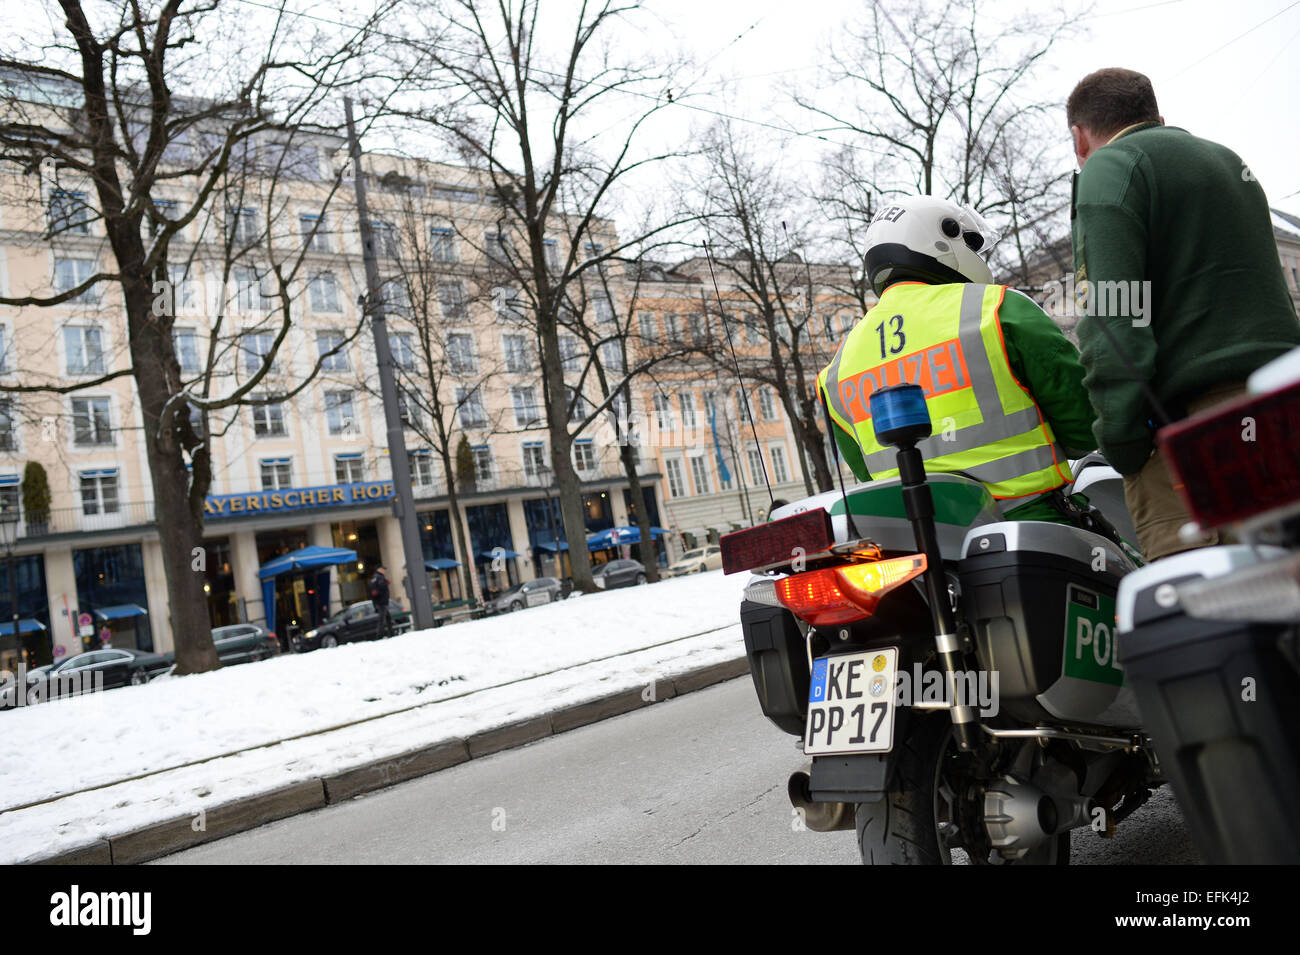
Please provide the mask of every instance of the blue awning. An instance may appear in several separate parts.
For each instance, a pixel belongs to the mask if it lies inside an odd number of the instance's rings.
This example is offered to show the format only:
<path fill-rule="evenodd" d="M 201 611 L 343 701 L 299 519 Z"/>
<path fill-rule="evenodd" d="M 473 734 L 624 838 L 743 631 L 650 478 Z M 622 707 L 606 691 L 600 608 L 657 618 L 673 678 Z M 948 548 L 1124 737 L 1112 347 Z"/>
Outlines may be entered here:
<path fill-rule="evenodd" d="M 449 558 L 435 558 L 424 562 L 424 565 L 427 571 L 444 570 L 460 567 L 460 562 Z"/>
<path fill-rule="evenodd" d="M 47 629 L 40 621 L 32 618 L 24 618 L 19 620 L 18 626 L 20 634 L 24 633 L 41 632 Z M 14 628 L 12 620 L 0 624 L 0 636 L 9 636 L 13 634 Z"/>
<path fill-rule="evenodd" d="M 556 553 L 557 551 L 567 551 L 569 546 L 567 541 L 561 541 L 557 544 L 553 541 L 546 541 L 537 543 L 535 550 L 544 551 L 550 553 Z"/>
<path fill-rule="evenodd" d="M 599 550 L 629 544 L 635 544 L 640 542 L 640 528 L 635 526 L 625 526 L 609 528 L 588 536 L 587 541 L 589 550 Z M 651 527 L 652 538 L 661 538 L 668 532 L 662 527 Z"/>
<path fill-rule="evenodd" d="M 512 550 L 506 549 L 498 550 L 480 551 L 478 554 L 479 561 L 485 563 L 490 562 L 499 556 L 506 559 L 517 558 L 522 555 Z"/>
<path fill-rule="evenodd" d="M 266 580 L 284 573 L 353 562 L 358 559 L 355 550 L 344 548 L 309 546 L 273 559 L 260 567 L 258 573 L 260 579 Z"/>
<path fill-rule="evenodd" d="M 93 614 L 103 620 L 124 619 L 147 615 L 148 611 L 138 605 L 132 604 L 122 604 L 93 610 Z"/>

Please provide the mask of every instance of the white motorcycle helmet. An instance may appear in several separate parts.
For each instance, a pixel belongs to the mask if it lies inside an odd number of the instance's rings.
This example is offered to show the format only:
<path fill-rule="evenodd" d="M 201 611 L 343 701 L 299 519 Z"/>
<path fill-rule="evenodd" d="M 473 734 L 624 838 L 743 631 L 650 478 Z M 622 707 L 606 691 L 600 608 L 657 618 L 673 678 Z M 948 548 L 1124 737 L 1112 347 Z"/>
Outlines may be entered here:
<path fill-rule="evenodd" d="M 931 196 L 913 196 L 889 200 L 872 221 L 865 236 L 865 264 L 869 281 L 878 296 L 892 282 L 905 280 L 920 281 L 929 284 L 972 283 L 993 284 L 993 276 L 983 256 L 999 238 L 978 213 L 950 201 Z"/>

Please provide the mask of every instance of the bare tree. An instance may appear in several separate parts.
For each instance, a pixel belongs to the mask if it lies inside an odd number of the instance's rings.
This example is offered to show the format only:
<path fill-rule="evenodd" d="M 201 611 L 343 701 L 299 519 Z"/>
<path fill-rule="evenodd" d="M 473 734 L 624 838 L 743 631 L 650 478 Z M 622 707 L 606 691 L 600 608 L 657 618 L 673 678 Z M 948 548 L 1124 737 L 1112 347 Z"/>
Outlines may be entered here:
<path fill-rule="evenodd" d="M 583 2 L 566 30 L 550 18 L 545 28 L 564 36 L 561 56 L 546 57 L 539 37 L 541 6 L 537 0 L 455 0 L 420 7 L 420 20 L 436 25 L 437 39 L 414 36 L 409 45 L 434 80 L 409 93 L 424 98 L 425 108 L 409 110 L 409 116 L 443 135 L 467 165 L 479 170 L 490 183 L 498 213 L 496 231 L 484 239 L 484 252 L 521 295 L 537 334 L 542 375 L 546 386 L 545 416 L 567 540 L 586 539 L 580 482 L 571 458 L 575 430 L 569 421 L 559 340 L 563 311 L 584 275 L 617 256 L 641 236 L 617 238 L 603 213 L 620 185 L 670 154 L 635 152 L 638 135 L 651 116 L 671 104 L 672 70 L 655 64 L 642 47 L 626 58 L 616 56 L 611 31 L 638 9 L 639 3 Z M 575 586 L 587 592 L 595 589 L 585 547 L 569 550 Z"/>
<path fill-rule="evenodd" d="M 714 161 L 701 185 L 713 244 L 720 251 L 712 261 L 718 283 L 726 290 L 721 317 L 733 323 L 733 334 L 743 333 L 746 342 L 766 346 L 759 354 L 747 349 L 742 366 L 745 380 L 773 389 L 792 423 L 808 493 L 832 488 L 831 473 L 820 424 L 821 416 L 815 392 L 816 375 L 831 356 L 818 336 L 817 301 L 825 288 L 824 267 L 811 266 L 810 217 L 806 203 L 777 171 L 775 160 L 760 160 L 729 121 L 721 121 L 706 135 L 707 151 Z M 731 370 L 733 358 L 724 347 L 713 352 L 720 369 Z"/>
<path fill-rule="evenodd" d="M 818 132 L 848 134 L 853 140 L 833 158 L 822 193 L 841 229 L 841 238 L 854 252 L 878 205 L 870 199 L 901 193 L 939 195 L 976 208 L 1014 241 L 998 252 L 995 263 L 1022 272 L 1031 248 L 1047 244 L 1068 198 L 1063 187 L 1068 175 L 1050 154 L 1061 140 L 1049 123 L 1057 105 L 1043 101 L 1033 87 L 1048 54 L 1064 38 L 1076 32 L 1080 15 L 1063 7 L 995 19 L 978 12 L 976 0 L 931 0 L 907 6 L 872 0 L 867 14 L 845 25 L 827 51 L 823 87 L 815 94 L 796 94 L 796 103 L 828 123 Z M 843 94 L 839 102 L 827 92 Z"/>
<path fill-rule="evenodd" d="M 316 148 L 311 136 L 337 128 L 323 117 L 328 100 L 356 77 L 376 19 L 336 37 L 309 36 L 283 6 L 266 16 L 262 31 L 250 28 L 248 8 L 229 10 L 221 0 L 168 0 L 150 11 L 129 0 L 89 7 L 78 0 L 58 0 L 63 22 L 49 42 L 37 49 L 24 38 L 0 55 L 4 78 L 0 93 L 0 161 L 26 175 L 30 194 L 42 200 L 49 186 L 40 179 L 74 178 L 88 185 L 85 207 L 106 233 L 110 261 L 91 274 L 68 277 L 50 295 L 38 291 L 1 298 L 0 303 L 24 307 L 56 306 L 106 288 L 121 296 L 127 333 L 126 349 L 103 375 L 69 385 L 38 383 L 9 389 L 62 394 L 126 377 L 133 379 L 142 416 L 179 673 L 197 672 L 218 667 L 208 620 L 192 608 L 205 606 L 202 576 L 191 569 L 203 546 L 203 508 L 212 479 L 208 436 L 198 418 L 245 405 L 275 403 L 307 387 L 304 379 L 276 395 L 258 395 L 274 381 L 276 356 L 289 333 L 293 291 L 304 277 L 301 243 L 287 249 L 276 231 L 285 198 L 274 173 L 302 157 L 298 147 Z M 235 338 L 226 328 L 222 306 L 209 333 L 206 360 L 196 377 L 183 371 L 173 338 L 172 273 L 191 229 L 201 229 L 200 245 L 220 242 L 222 289 L 242 258 L 254 264 L 268 316 L 254 352 L 240 330 L 244 376 L 225 379 Z M 313 197 L 323 211 L 338 186 L 338 176 Z"/>

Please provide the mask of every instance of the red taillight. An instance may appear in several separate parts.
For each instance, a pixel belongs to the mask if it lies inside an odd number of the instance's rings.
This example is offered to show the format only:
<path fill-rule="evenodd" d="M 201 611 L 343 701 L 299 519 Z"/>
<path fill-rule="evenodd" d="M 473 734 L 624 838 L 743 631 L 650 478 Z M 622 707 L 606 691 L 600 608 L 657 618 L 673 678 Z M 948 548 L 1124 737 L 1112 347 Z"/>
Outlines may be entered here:
<path fill-rule="evenodd" d="M 1217 407 L 1159 431 L 1159 447 L 1176 478 L 1175 485 L 1192 515 L 1203 528 L 1218 527 L 1281 508 L 1300 500 L 1300 420 L 1300 383 L 1267 395 L 1246 397 Z"/>
<path fill-rule="evenodd" d="M 834 542 L 830 515 L 824 509 L 818 508 L 807 512 L 722 536 L 719 542 L 723 564 L 724 573 L 729 574 L 744 570 L 788 563 L 798 555 L 820 553 L 830 548 Z"/>
<path fill-rule="evenodd" d="M 778 599 L 797 616 L 816 626 L 828 626 L 867 618 L 872 615 L 884 594 L 919 575 L 926 569 L 926 557 L 918 554 L 888 560 L 866 561 L 801 573 L 778 580 L 775 585 Z"/>

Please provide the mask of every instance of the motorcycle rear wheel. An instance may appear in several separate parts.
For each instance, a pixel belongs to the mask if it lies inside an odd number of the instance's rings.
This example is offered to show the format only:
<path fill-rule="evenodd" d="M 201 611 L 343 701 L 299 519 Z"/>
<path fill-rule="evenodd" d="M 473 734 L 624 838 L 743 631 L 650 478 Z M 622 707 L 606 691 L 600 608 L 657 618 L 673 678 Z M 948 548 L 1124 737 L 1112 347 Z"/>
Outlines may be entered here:
<path fill-rule="evenodd" d="M 878 802 L 857 804 L 855 815 L 857 841 L 863 865 L 953 865 L 952 853 L 941 831 L 952 825 L 947 812 L 955 788 L 952 776 L 957 762 L 950 718 L 943 712 L 918 713 L 896 754 L 898 758 L 897 773 L 902 792 L 889 792 Z M 1016 864 L 1043 865 L 1068 865 L 1070 836 L 1067 831 L 1042 845 Z M 967 853 L 972 864 L 1003 864 L 1003 860 L 994 853 L 986 860 Z"/>

